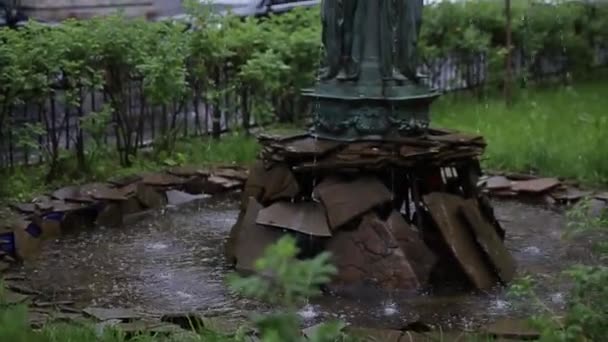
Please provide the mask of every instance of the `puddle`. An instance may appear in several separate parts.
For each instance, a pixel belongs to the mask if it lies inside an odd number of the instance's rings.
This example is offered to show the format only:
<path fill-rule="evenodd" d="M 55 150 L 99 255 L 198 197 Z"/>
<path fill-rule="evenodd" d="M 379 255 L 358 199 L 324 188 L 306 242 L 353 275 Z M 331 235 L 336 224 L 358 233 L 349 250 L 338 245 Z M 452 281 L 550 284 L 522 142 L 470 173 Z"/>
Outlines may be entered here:
<path fill-rule="evenodd" d="M 135 224 L 115 229 L 101 228 L 64 237 L 59 240 L 47 243 L 38 261 L 24 265 L 20 271 L 27 274 L 32 287 L 59 300 L 73 300 L 83 305 L 136 308 L 151 313 L 174 313 L 187 311 L 220 312 L 224 315 L 238 317 L 252 311 L 267 311 L 267 306 L 233 296 L 226 287 L 224 277 L 230 272 L 223 260 L 223 243 L 238 215 L 238 204 L 228 199 L 208 199 L 201 202 L 156 213 Z M 499 316 L 527 316 L 529 312 L 517 305 L 512 304 L 503 289 L 483 294 L 452 294 L 449 289 L 443 289 L 440 295 L 418 295 L 394 293 L 360 293 L 349 298 L 325 297 L 313 300 L 299 311 L 300 318 L 310 324 L 326 319 L 335 318 L 372 327 L 402 327 L 415 320 L 441 325 L 445 328 L 469 328 L 482 324 Z M 569 252 L 573 248 L 583 249 L 580 241 L 566 243 L 560 239 L 564 225 L 564 216 L 557 212 L 515 202 L 496 202 L 496 215 L 507 231 L 507 246 L 517 260 L 519 273 L 531 273 L 546 279 L 541 296 L 557 309 L 563 305 L 568 285 L 558 278 L 561 271 L 574 264 L 588 259 L 588 255 Z"/>

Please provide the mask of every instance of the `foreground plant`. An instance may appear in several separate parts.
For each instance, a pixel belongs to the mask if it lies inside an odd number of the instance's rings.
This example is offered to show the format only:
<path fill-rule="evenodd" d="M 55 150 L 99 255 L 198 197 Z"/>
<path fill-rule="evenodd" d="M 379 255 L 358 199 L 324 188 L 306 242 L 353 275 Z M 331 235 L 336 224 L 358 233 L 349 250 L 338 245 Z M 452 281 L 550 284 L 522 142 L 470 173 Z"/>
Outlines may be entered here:
<path fill-rule="evenodd" d="M 593 266 L 577 265 L 563 273 L 573 284 L 573 288 L 568 292 L 565 314 L 559 318 L 557 313 L 546 305 L 540 297 L 537 288 L 539 284 L 530 276 L 523 277 L 511 287 L 511 294 L 517 298 L 532 302 L 534 307 L 540 310 L 540 314 L 533 318 L 532 322 L 541 332 L 541 341 L 554 342 L 604 341 L 608 333 L 608 266 Z M 569 229 L 566 236 L 571 237 L 581 233 L 590 234 L 602 234 L 608 226 L 608 222 L 603 215 L 593 216 L 589 214 L 590 201 L 584 200 L 570 210 L 567 215 Z M 608 257 L 604 242 L 594 244 L 601 260 Z"/>
<path fill-rule="evenodd" d="M 347 340 L 347 336 L 342 333 L 345 324 L 338 322 L 332 322 L 321 325 L 307 340 L 301 333 L 296 308 L 310 298 L 320 293 L 320 286 L 330 281 L 331 277 L 336 272 L 336 268 L 329 263 L 330 255 L 324 252 L 309 260 L 298 260 L 297 256 L 299 252 L 294 239 L 289 236 L 285 236 L 274 245 L 268 248 L 263 257 L 256 262 L 255 267 L 257 275 L 244 278 L 237 275 L 230 277 L 229 281 L 232 289 L 246 297 L 258 299 L 273 304 L 278 305 L 282 308 L 280 312 L 255 318 L 255 323 L 263 342 L 301 341 L 330 342 Z"/>

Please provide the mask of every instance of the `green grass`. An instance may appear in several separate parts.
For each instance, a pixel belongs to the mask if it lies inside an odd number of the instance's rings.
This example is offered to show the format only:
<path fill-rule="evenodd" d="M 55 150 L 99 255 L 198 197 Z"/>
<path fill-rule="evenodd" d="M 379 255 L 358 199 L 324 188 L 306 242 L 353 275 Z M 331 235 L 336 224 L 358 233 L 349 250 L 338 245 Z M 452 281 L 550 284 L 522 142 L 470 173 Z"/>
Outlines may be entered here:
<path fill-rule="evenodd" d="M 46 165 L 23 167 L 17 169 L 0 171 L 0 203 L 7 202 L 24 201 L 51 189 L 67 185 L 98 181 L 105 181 L 113 177 L 121 176 L 149 171 L 158 171 L 175 165 L 247 165 L 253 162 L 259 150 L 259 145 L 254 137 L 236 133 L 224 135 L 219 141 L 208 138 L 190 138 L 179 141 L 172 153 L 162 152 L 156 153 L 152 152 L 142 153 L 135 159 L 130 167 L 124 167 L 120 165 L 118 156 L 114 153 L 98 153 L 99 157 L 90 165 L 90 170 L 83 172 L 77 167 L 75 158 L 67 153 L 61 160 L 61 176 L 49 183 L 45 183 Z"/>
<path fill-rule="evenodd" d="M 480 101 L 463 94 L 447 95 L 440 99 L 432 108 L 434 126 L 458 129 L 463 131 L 485 135 L 488 145 L 484 162 L 486 168 L 519 172 L 533 172 L 541 175 L 562 177 L 574 179 L 587 183 L 598 184 L 608 184 L 608 81 L 589 81 L 571 86 L 566 86 L 555 88 L 520 91 L 512 108 L 506 108 L 502 99 L 496 98 Z"/>

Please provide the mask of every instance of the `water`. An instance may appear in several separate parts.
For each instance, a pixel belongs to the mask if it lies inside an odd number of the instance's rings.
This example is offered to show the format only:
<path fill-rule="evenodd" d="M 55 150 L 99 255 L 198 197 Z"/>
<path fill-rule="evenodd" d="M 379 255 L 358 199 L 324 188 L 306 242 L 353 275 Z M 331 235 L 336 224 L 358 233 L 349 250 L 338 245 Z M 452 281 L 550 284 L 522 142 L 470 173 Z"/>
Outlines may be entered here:
<path fill-rule="evenodd" d="M 259 303 L 238 298 L 231 294 L 225 284 L 225 276 L 231 272 L 223 260 L 223 244 L 238 214 L 238 204 L 227 198 L 217 198 L 152 214 L 135 224 L 121 228 L 109 229 L 100 228 L 65 237 L 46 244 L 38 261 L 24 265 L 20 272 L 28 276 L 29 285 L 58 300 L 75 300 L 80 306 L 123 307 L 135 308 L 150 313 L 198 311 L 204 313 L 217 312 L 230 317 L 241 317 L 253 311 L 267 311 L 267 307 Z M 529 310 L 511 301 L 502 288 L 488 293 L 450 293 L 449 289 L 438 295 L 415 295 L 395 292 L 384 294 L 373 291 L 340 298 L 328 296 L 312 300 L 298 312 L 303 322 L 312 324 L 324 319 L 335 318 L 367 326 L 399 328 L 416 321 L 441 325 L 445 328 L 468 328 L 482 324 L 499 316 L 528 316 Z M 520 273 L 533 274 L 545 280 L 540 295 L 552 308 L 558 309 L 563 306 L 568 284 L 559 277 L 560 272 L 576 262 L 589 261 L 587 242 L 573 241 L 566 243 L 561 238 L 565 218 L 561 213 L 537 207 L 511 202 L 497 202 L 496 207 L 497 216 L 507 231 L 507 246 L 518 262 Z"/>

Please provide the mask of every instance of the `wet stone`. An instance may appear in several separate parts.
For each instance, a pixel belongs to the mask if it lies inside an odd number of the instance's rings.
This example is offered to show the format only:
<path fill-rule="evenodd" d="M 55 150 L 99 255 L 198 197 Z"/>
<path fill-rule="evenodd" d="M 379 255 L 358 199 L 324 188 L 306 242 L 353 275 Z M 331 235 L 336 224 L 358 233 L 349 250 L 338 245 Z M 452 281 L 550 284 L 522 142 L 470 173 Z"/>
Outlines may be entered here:
<path fill-rule="evenodd" d="M 136 190 L 136 195 L 141 204 L 142 204 L 147 208 L 151 209 L 158 208 L 165 206 L 167 201 L 164 193 L 161 193 L 152 187 L 146 185 L 142 183 L 138 183 Z"/>
<path fill-rule="evenodd" d="M 0 261 L 0 275 L 5 272 L 9 270 L 10 268 L 10 264 L 2 261 Z"/>
<path fill-rule="evenodd" d="M 94 318 L 99 321 L 119 320 L 124 322 L 127 321 L 131 321 L 142 317 L 133 310 L 120 308 L 110 309 L 102 308 L 88 307 L 83 310 L 83 314 L 84 313 L 89 316 Z"/>
<path fill-rule="evenodd" d="M 398 211 L 393 211 L 387 221 L 388 226 L 400 247 L 410 263 L 421 283 L 426 284 L 429 279 L 429 276 L 437 260 L 437 258 L 431 250 L 426 245 L 422 239 L 419 232 L 406 222 L 402 215 Z"/>
<path fill-rule="evenodd" d="M 168 170 L 167 172 L 175 176 L 184 178 L 199 177 L 208 177 L 211 172 L 206 168 L 195 166 L 180 166 L 178 167 L 174 167 Z"/>
<path fill-rule="evenodd" d="M 494 190 L 508 189 L 511 187 L 511 183 L 512 183 L 509 179 L 503 176 L 495 176 L 487 179 L 485 187 L 489 190 L 493 191 Z"/>
<path fill-rule="evenodd" d="M 184 183 L 182 187 L 185 192 L 190 194 L 193 195 L 197 195 L 201 194 L 205 191 L 205 187 L 206 181 L 203 177 L 198 176 L 195 176 L 188 178 Z"/>
<path fill-rule="evenodd" d="M 109 201 L 123 201 L 127 199 L 124 193 L 116 189 L 111 188 L 105 184 L 91 184 L 93 185 L 84 186 L 83 191 L 94 199 L 96 200 Z"/>
<path fill-rule="evenodd" d="M 67 201 L 81 203 L 92 203 L 93 199 L 90 196 L 83 192 L 80 186 L 68 186 L 70 187 L 65 187 L 52 192 L 51 196 L 57 200 L 63 201 Z"/>
<path fill-rule="evenodd" d="M 296 196 L 300 191 L 298 183 L 290 168 L 283 164 L 278 164 L 268 169 L 265 168 L 262 162 L 256 162 L 250 171 L 250 175 L 245 185 L 244 195 L 248 196 L 252 196 L 263 203 L 284 199 L 290 199 Z"/>
<path fill-rule="evenodd" d="M 511 339 L 519 339 L 528 340 L 537 339 L 540 337 L 540 333 L 526 320 L 510 319 L 503 319 L 489 325 L 485 329 L 486 332 L 491 335 L 502 338 Z"/>
<path fill-rule="evenodd" d="M 22 203 L 18 204 L 12 204 L 11 207 L 23 214 L 33 214 L 37 209 L 35 204 L 33 203 Z"/>
<path fill-rule="evenodd" d="M 335 178 L 328 178 L 324 180 L 315 188 L 314 192 L 326 209 L 329 223 L 331 229 L 335 230 L 339 228 L 343 225 L 375 207 L 390 201 L 392 196 L 386 187 L 375 178 L 365 177 L 367 178 L 359 178 L 350 182 L 343 181 Z"/>
<path fill-rule="evenodd" d="M 139 175 L 128 175 L 130 176 L 126 176 L 113 179 L 112 179 L 108 182 L 118 188 L 122 188 L 136 183 L 141 181 L 142 177 Z"/>
<path fill-rule="evenodd" d="M 332 255 L 332 263 L 338 268 L 338 273 L 331 285 L 339 287 L 374 285 L 385 289 L 396 289 L 413 290 L 419 288 L 420 283 L 413 269 L 390 231 L 387 224 L 379 219 L 373 212 L 364 217 L 356 230 L 341 230 L 335 233 L 333 237 L 327 242 L 327 249 Z"/>
<path fill-rule="evenodd" d="M 300 202 L 296 203 L 286 202 L 277 202 L 269 207 L 262 209 L 259 213 L 255 223 L 290 230 L 310 235 L 324 237 L 329 237 L 332 235 L 328 225 L 325 212 L 323 208 L 320 204 L 312 202 Z"/>
<path fill-rule="evenodd" d="M 461 217 L 460 210 L 463 202 L 462 198 L 454 195 L 443 193 L 434 193 L 424 196 L 424 201 L 444 240 L 450 248 L 453 255 L 458 261 L 462 268 L 476 288 L 483 290 L 489 289 L 497 284 L 497 280 L 492 271 L 487 266 L 485 256 L 479 248 L 467 225 Z"/>
<path fill-rule="evenodd" d="M 560 185 L 560 181 L 555 178 L 541 178 L 539 179 L 535 179 L 518 181 L 514 182 L 511 188 L 513 191 L 525 193 L 531 193 L 536 194 L 546 192 Z"/>
<path fill-rule="evenodd" d="M 246 181 L 248 177 L 248 171 L 245 169 L 233 167 L 229 168 L 220 168 L 212 171 L 212 176 L 216 176 L 225 178 L 238 180 L 242 182 Z"/>
<path fill-rule="evenodd" d="M 222 177 L 216 176 L 211 176 L 205 181 L 204 186 L 204 192 L 211 195 L 225 192 L 236 189 L 243 184 L 241 181 Z"/>
<path fill-rule="evenodd" d="M 343 144 L 335 141 L 326 140 L 322 140 L 316 139 L 312 137 L 307 137 L 305 138 L 292 141 L 285 144 L 284 148 L 286 152 L 291 153 L 298 156 L 315 157 L 320 157 L 337 149 Z"/>
<path fill-rule="evenodd" d="M 61 225 L 60 221 L 45 218 L 40 220 L 39 226 L 40 226 L 42 233 L 40 238 L 44 240 L 54 239 L 60 236 L 62 232 Z"/>
<path fill-rule="evenodd" d="M 192 195 L 186 192 L 175 190 L 170 190 L 166 192 L 167 201 L 169 205 L 175 205 L 173 206 L 181 205 L 195 201 L 203 199 L 209 197 L 206 195 Z"/>
<path fill-rule="evenodd" d="M 515 261 L 510 253 L 506 248 L 502 240 L 493 226 L 484 218 L 479 209 L 478 202 L 474 199 L 470 199 L 465 202 L 461 208 L 462 213 L 472 229 L 475 235 L 476 240 L 483 250 L 488 258 L 495 268 L 501 280 L 505 283 L 509 282 L 514 278 L 516 270 Z"/>
<path fill-rule="evenodd" d="M 29 295 L 18 293 L 10 290 L 2 289 L 3 291 L 2 298 L 2 302 L 9 305 L 13 305 L 22 304 L 26 302 L 30 297 Z"/>
<path fill-rule="evenodd" d="M 183 184 L 184 180 L 181 178 L 170 174 L 160 173 L 153 173 L 151 174 L 147 174 L 142 177 L 142 182 L 147 185 L 158 187 L 170 187 L 177 186 Z"/>
<path fill-rule="evenodd" d="M 556 201 L 567 202 L 577 201 L 583 198 L 592 196 L 592 191 L 584 191 L 570 187 L 565 188 L 567 189 L 552 192 L 551 195 Z"/>
<path fill-rule="evenodd" d="M 246 271 L 255 271 L 254 266 L 256 260 L 260 258 L 268 247 L 279 240 L 285 234 L 279 229 L 266 227 L 255 223 L 257 217 L 262 207 L 255 199 L 251 198 L 245 215 L 240 226 L 235 226 L 235 241 L 233 246 L 236 259 L 236 266 L 237 270 Z"/>
<path fill-rule="evenodd" d="M 96 224 L 100 226 L 107 227 L 116 227 L 121 226 L 123 222 L 123 218 L 122 207 L 120 203 L 107 203 L 104 207 L 100 212 L 96 219 Z"/>

